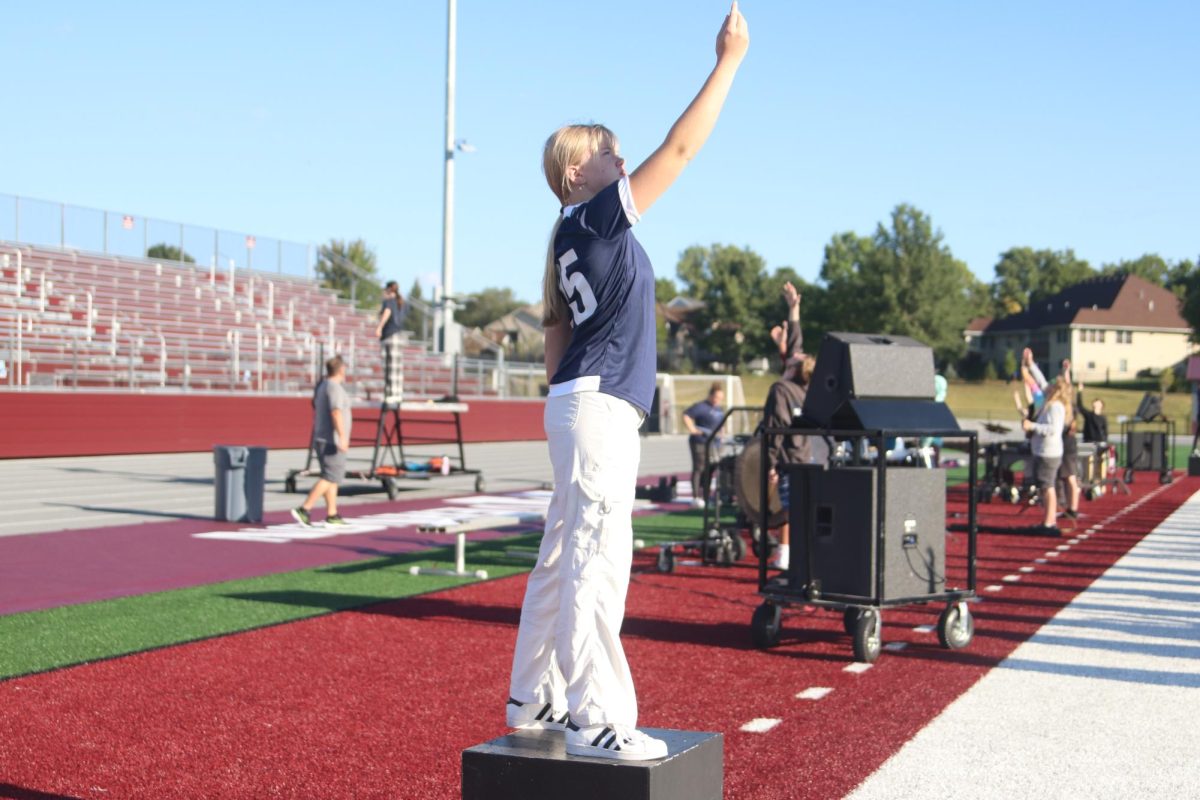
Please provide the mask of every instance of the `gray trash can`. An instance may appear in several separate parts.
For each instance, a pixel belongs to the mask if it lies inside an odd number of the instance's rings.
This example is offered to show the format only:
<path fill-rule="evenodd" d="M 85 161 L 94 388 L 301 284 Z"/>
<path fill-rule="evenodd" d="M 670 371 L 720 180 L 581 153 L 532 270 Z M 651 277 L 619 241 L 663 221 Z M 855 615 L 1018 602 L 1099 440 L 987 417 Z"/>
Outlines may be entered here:
<path fill-rule="evenodd" d="M 214 446 L 215 480 L 215 518 L 221 521 L 262 522 L 267 452 L 267 447 L 233 446 Z"/>

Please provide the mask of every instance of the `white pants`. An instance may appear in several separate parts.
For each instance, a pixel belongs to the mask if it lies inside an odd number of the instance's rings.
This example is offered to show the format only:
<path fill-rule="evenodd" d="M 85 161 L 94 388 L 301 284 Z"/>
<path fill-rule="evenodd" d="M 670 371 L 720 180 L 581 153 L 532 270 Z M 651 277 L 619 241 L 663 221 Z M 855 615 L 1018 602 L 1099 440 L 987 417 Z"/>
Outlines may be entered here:
<path fill-rule="evenodd" d="M 519 702 L 552 703 L 555 708 L 568 710 L 574 723 L 583 727 L 605 723 L 636 726 L 637 715 L 636 695 L 620 637 L 632 558 L 632 510 L 640 451 L 641 412 L 624 400 L 592 390 L 547 399 L 544 421 L 555 480 L 537 563 L 528 579 L 513 661 L 510 695 Z"/>

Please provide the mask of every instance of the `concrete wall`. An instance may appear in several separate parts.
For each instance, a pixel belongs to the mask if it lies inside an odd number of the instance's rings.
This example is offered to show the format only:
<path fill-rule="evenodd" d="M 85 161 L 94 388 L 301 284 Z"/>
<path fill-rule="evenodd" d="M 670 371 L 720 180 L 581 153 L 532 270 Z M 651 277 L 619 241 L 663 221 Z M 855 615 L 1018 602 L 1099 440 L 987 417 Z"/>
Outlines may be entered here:
<path fill-rule="evenodd" d="M 0 458 L 204 451 L 218 444 L 260 445 L 275 448 L 304 448 L 308 443 L 311 426 L 311 407 L 308 398 L 293 398 L 170 394 L 156 395 L 74 392 L 0 392 Z M 542 420 L 544 402 L 525 400 L 472 400 L 469 412 L 462 416 L 463 439 L 470 442 L 544 439 Z M 404 414 L 403 423 L 405 438 L 453 436 L 453 427 L 432 421 L 452 419 L 446 414 Z M 355 424 L 352 434 L 355 445 L 372 443 L 379 408 L 363 407 L 354 409 Z"/>

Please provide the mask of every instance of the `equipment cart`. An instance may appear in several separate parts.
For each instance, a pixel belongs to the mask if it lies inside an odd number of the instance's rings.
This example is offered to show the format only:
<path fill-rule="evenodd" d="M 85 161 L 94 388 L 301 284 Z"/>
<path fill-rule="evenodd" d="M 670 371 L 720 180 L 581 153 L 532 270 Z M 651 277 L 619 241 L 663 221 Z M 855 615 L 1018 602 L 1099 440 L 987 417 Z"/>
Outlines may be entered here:
<path fill-rule="evenodd" d="M 1124 465 L 1123 479 L 1125 483 L 1133 483 L 1136 471 L 1158 472 L 1160 484 L 1170 484 L 1173 479 L 1174 459 L 1175 422 L 1163 417 L 1159 419 L 1147 420 L 1130 420 L 1122 423 L 1122 433 L 1124 441 Z"/>
<path fill-rule="evenodd" d="M 380 405 L 377 418 L 374 412 L 364 413 L 367 409 L 352 409 L 353 424 L 351 446 L 373 444 L 372 458 L 368 469 L 347 469 L 346 477 L 369 481 L 378 480 L 390 499 L 395 499 L 399 490 L 398 479 L 428 480 L 438 477 L 461 475 L 475 475 L 475 491 L 485 491 L 486 483 L 481 470 L 469 469 L 466 465 L 462 434 L 461 416 L 469 410 L 468 404 L 459 402 L 410 401 Z M 297 491 L 297 478 L 318 475 L 315 452 L 311 442 L 303 469 L 290 469 L 285 478 L 285 490 L 291 494 Z M 407 461 L 405 453 L 405 445 L 446 445 L 449 452 L 422 463 Z M 375 422 L 374 438 L 354 437 L 353 429 L 361 430 Z M 406 423 L 411 430 L 405 432 Z"/>
<path fill-rule="evenodd" d="M 978 433 L 959 429 L 814 429 L 793 428 L 764 428 L 759 436 L 800 435 L 824 437 L 834 452 L 833 441 L 848 442 L 849 459 L 830 458 L 826 464 L 796 465 L 789 469 L 792 560 L 789 569 L 776 577 L 768 577 L 768 555 L 765 548 L 759 553 L 758 586 L 763 602 L 751 616 L 752 639 L 757 647 L 771 647 L 779 641 L 783 607 L 812 606 L 843 611 L 843 628 L 852 636 L 855 661 L 874 662 L 882 650 L 882 609 L 901 605 L 945 603 L 937 628 L 940 643 L 948 649 L 964 649 L 973 639 L 974 623 L 967 601 L 976 596 L 976 578 Z M 968 518 L 965 586 L 952 586 L 945 567 L 946 498 L 945 471 L 940 469 L 889 464 L 885 455 L 891 437 L 917 438 L 930 436 L 965 441 L 969 457 L 967 487 Z M 760 490 L 763 497 L 768 493 L 767 447 L 761 447 Z M 762 503 L 761 526 L 768 525 L 767 503 Z"/>
<path fill-rule="evenodd" d="M 711 484 L 714 473 L 717 480 L 713 491 L 705 495 L 701 531 L 699 538 L 667 542 L 661 545 L 657 561 L 657 570 L 663 573 L 673 572 L 677 563 L 706 566 L 715 565 L 728 566 L 741 560 L 746 555 L 746 544 L 741 532 L 750 527 L 750 517 L 738 504 L 737 484 L 747 455 L 746 446 L 755 439 L 748 435 L 720 436 L 732 414 L 748 412 L 761 414 L 761 407 L 749 406 L 734 406 L 726 410 L 717 428 L 707 436 L 705 443 L 705 464 L 702 473 L 704 486 Z M 676 561 L 681 552 L 699 555 L 699 562 Z M 692 486 L 693 498 L 702 496 L 703 487 Z M 722 523 L 723 517 L 736 514 L 735 523 Z"/>

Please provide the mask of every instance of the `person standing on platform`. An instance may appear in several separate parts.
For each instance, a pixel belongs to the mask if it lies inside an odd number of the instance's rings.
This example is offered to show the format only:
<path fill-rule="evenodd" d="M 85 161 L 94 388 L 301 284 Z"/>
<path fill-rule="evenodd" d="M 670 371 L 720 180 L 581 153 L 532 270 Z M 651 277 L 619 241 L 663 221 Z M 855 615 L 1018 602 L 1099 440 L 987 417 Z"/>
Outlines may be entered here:
<path fill-rule="evenodd" d="M 696 97 L 673 125 L 662 144 L 630 176 L 620 155 L 617 137 L 602 125 L 569 125 L 553 133 L 543 149 L 543 170 L 561 209 L 552 232 L 543 283 L 546 370 L 550 387 L 543 416 L 555 481 L 537 561 L 528 577 L 515 647 L 506 715 L 510 727 L 565 729 L 566 754 L 642 762 L 668 756 L 666 743 L 637 730 L 637 697 L 620 637 L 632 559 L 632 513 L 640 452 L 639 427 L 649 411 L 656 383 L 655 277 L 648 256 L 630 229 L 674 182 L 709 137 L 749 44 L 747 24 L 734 2 L 717 35 L 715 65 Z M 608 59 L 572 35 L 561 50 L 562 68 L 569 70 L 604 61 L 611 69 L 626 62 Z"/>
<path fill-rule="evenodd" d="M 401 403 L 403 392 L 403 358 L 402 353 L 404 324 L 408 313 L 408 307 L 399 291 L 397 281 L 389 281 L 385 286 L 375 335 L 380 339 L 383 362 L 383 374 L 384 384 L 383 401 L 387 406 Z"/>
<path fill-rule="evenodd" d="M 326 377 L 317 388 L 314 397 L 314 419 L 312 437 L 312 446 L 317 455 L 320 471 L 319 479 L 301 506 L 293 509 L 290 514 L 300 525 L 311 526 L 310 512 L 318 501 L 323 498 L 326 506 L 325 527 L 334 527 L 348 524 L 338 513 L 337 505 L 338 487 L 344 479 L 351 432 L 352 421 L 350 400 L 344 386 L 346 367 L 340 355 L 326 361 Z"/>
<path fill-rule="evenodd" d="M 694 404 L 683 413 L 683 420 L 689 432 L 689 446 L 692 464 L 691 480 L 692 484 L 692 507 L 703 507 L 707 503 L 711 473 L 710 469 L 715 455 L 714 448 L 709 446 L 708 439 L 723 422 L 723 413 L 722 406 L 725 393 L 721 381 L 715 381 L 711 385 L 707 398 Z"/>

